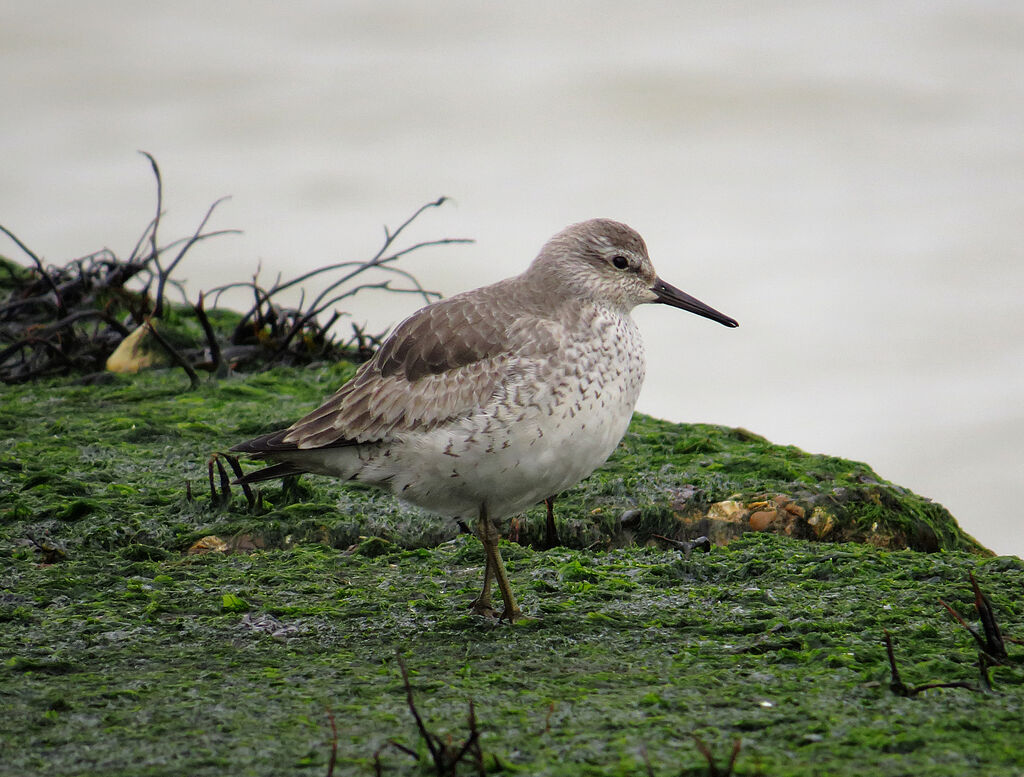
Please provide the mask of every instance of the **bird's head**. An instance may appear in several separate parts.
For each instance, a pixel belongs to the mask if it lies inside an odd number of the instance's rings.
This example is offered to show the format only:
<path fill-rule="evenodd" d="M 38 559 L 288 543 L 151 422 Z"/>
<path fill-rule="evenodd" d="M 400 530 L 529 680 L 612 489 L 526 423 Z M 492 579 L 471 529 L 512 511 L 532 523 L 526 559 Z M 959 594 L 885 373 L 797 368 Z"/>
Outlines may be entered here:
<path fill-rule="evenodd" d="M 563 287 L 566 293 L 626 311 L 644 303 L 662 303 L 700 315 L 730 327 L 738 326 L 737 322 L 659 278 L 655 272 L 642 237 L 627 225 L 608 219 L 593 219 L 566 227 L 545 244 L 529 272 L 543 275 L 547 283 Z"/>

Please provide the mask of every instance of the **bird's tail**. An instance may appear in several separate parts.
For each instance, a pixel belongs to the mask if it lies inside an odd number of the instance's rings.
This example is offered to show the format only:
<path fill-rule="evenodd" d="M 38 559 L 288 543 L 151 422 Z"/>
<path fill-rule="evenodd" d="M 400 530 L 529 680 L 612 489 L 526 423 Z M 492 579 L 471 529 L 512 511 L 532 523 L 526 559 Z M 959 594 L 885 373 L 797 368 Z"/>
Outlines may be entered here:
<path fill-rule="evenodd" d="M 291 475 L 299 475 L 308 471 L 289 462 L 281 462 L 247 474 L 233 481 L 232 484 L 250 484 L 283 477 Z"/>

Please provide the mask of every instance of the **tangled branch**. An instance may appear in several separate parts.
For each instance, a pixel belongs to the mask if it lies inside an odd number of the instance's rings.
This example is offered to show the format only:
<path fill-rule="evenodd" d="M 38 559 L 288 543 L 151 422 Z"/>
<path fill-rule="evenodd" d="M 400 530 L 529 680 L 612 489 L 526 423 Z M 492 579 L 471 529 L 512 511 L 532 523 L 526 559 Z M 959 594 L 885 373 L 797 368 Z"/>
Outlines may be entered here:
<path fill-rule="evenodd" d="M 107 248 L 73 260 L 61 267 L 49 266 L 5 225 L 0 229 L 32 262 L 31 268 L 0 260 L 0 313 L 0 381 L 12 383 L 59 375 L 100 372 L 123 340 L 143 326 L 154 350 L 166 353 L 166 363 L 178 365 L 188 373 L 193 387 L 198 384 L 197 369 L 224 376 L 232 369 L 264 369 L 277 364 L 300 365 L 319 360 L 367 359 L 383 336 L 370 334 L 353 323 L 351 335 L 337 336 L 334 329 L 345 313 L 334 307 L 368 290 L 417 295 L 429 304 L 441 294 L 425 289 L 413 274 L 395 265 L 410 254 L 427 248 L 473 242 L 455 238 L 421 241 L 401 248 L 397 241 L 423 212 L 443 205 L 446 197 L 422 205 L 393 231 L 385 226 L 383 244 L 369 260 L 336 262 L 283 281 L 280 276 L 267 288 L 260 283 L 258 271 L 251 281 L 230 283 L 201 294 L 195 304 L 189 302 L 182 284 L 171 276 L 197 243 L 239 231 L 206 229 L 223 197 L 212 203 L 191 235 L 161 246 L 158 237 L 163 211 L 163 182 L 159 166 L 152 155 L 143 151 L 156 181 L 156 211 L 125 260 Z M 254 302 L 244 314 L 220 314 L 212 323 L 206 304 L 211 299 L 215 308 L 225 290 L 249 288 Z M 297 306 L 280 303 L 283 291 L 302 289 Z M 305 284 L 312 281 L 327 282 L 306 302 Z M 185 304 L 168 302 L 167 291 L 176 288 Z"/>

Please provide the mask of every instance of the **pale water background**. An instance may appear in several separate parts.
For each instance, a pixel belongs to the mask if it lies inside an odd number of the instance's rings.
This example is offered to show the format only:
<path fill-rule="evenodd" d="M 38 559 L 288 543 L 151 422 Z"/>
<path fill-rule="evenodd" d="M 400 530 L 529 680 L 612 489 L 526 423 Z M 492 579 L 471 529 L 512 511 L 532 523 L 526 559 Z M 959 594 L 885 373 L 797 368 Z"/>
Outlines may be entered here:
<path fill-rule="evenodd" d="M 660 306 L 636 312 L 648 342 L 649 369 L 639 409 L 666 419 L 740 425 L 782 443 L 869 462 L 880 474 L 947 505 L 967 530 L 998 552 L 1024 555 L 1024 402 L 1024 2 L 963 0 L 908 2 L 516 2 L 192 2 L 1 0 L 0 10 L 0 220 L 49 261 L 58 262 L 107 246 L 126 256 L 153 212 L 154 190 L 148 165 L 136 150 L 153 152 L 165 177 L 165 239 L 189 234 L 214 198 L 232 194 L 211 225 L 246 233 L 202 244 L 179 271 L 197 289 L 250 276 L 261 260 L 267 277 L 373 253 L 386 223 L 395 226 L 421 204 L 444 193 L 456 202 L 423 218 L 412 238 L 473 237 L 477 244 L 415 256 L 404 266 L 447 295 L 521 271 L 547 237 L 571 222 L 600 215 L 629 222 L 645 236 L 660 275 L 741 321 L 737 331 Z M 379 296 L 357 307 L 354 319 L 380 329 L 417 307 L 413 299 Z M 0 253 L 21 256 L 5 240 Z"/>

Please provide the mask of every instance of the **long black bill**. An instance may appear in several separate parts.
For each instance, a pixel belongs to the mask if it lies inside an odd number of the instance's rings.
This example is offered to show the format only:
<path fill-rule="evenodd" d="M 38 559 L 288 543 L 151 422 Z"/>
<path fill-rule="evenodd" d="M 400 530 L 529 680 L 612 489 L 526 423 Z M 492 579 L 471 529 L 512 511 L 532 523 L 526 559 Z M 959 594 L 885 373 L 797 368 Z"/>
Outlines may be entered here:
<path fill-rule="evenodd" d="M 707 318 L 732 328 L 738 327 L 738 322 L 714 309 L 690 295 L 658 278 L 651 290 L 657 295 L 657 302 L 665 304 L 685 310 Z"/>

